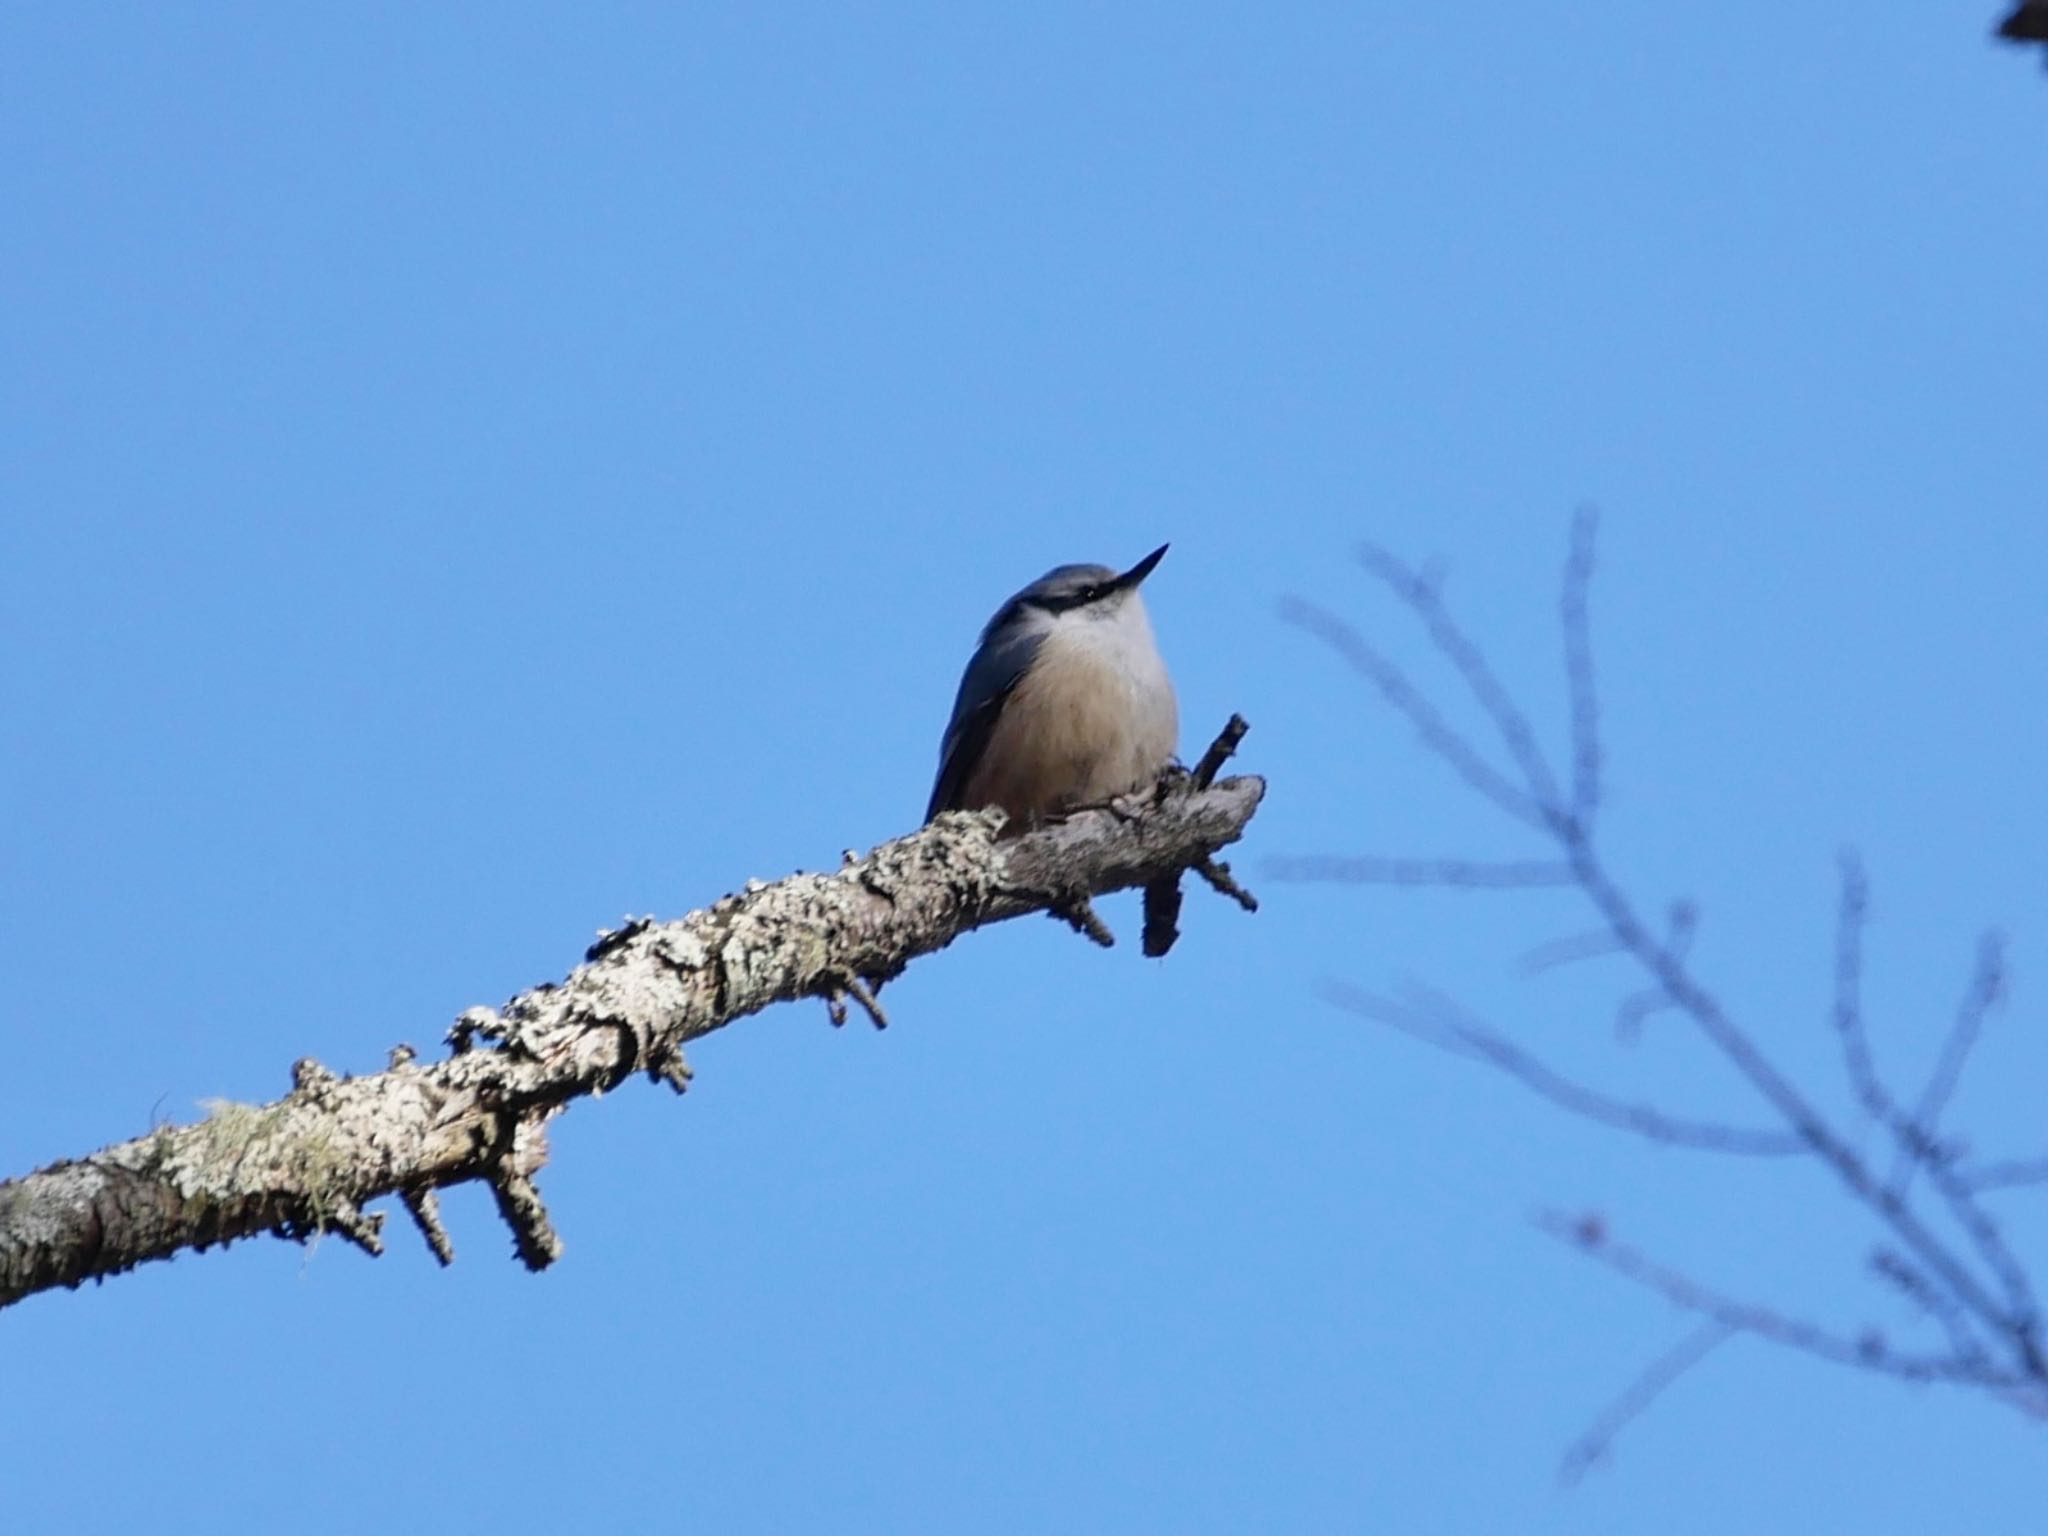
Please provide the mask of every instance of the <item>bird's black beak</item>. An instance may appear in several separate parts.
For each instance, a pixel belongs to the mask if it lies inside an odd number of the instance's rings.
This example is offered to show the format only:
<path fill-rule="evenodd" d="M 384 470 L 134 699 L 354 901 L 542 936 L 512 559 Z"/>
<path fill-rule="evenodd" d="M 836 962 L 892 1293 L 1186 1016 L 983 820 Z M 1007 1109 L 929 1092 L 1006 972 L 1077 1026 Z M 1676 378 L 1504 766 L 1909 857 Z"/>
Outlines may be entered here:
<path fill-rule="evenodd" d="M 1163 544 L 1125 572 L 1115 578 L 1110 585 L 1115 589 L 1125 589 L 1134 588 L 1143 582 L 1164 556 L 1170 546 Z"/>

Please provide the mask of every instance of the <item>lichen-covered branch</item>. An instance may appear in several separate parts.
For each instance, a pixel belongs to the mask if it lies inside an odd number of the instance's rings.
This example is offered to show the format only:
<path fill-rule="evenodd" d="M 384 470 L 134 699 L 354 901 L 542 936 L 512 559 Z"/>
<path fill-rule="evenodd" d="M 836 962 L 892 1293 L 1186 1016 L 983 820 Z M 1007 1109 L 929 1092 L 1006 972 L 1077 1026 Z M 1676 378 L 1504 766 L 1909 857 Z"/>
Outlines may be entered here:
<path fill-rule="evenodd" d="M 343 1078 L 307 1059 L 294 1068 L 294 1091 L 266 1106 L 219 1103 L 203 1121 L 154 1133 L 0 1184 L 0 1306 L 42 1290 L 118 1273 L 145 1261 L 267 1232 L 301 1239 L 330 1230 L 375 1253 L 383 1220 L 366 1203 L 396 1193 L 443 1263 L 453 1254 L 433 1191 L 470 1180 L 489 1183 L 525 1264 L 543 1268 L 561 1249 L 533 1179 L 547 1157 L 546 1124 L 577 1098 L 601 1095 L 638 1073 L 683 1089 L 685 1043 L 778 1002 L 815 996 L 841 1012 L 850 996 L 880 1025 L 884 1018 L 871 987 L 975 928 L 1035 912 L 1074 913 L 1092 896 L 1155 883 L 1207 859 L 1242 835 L 1265 790 L 1261 779 L 1245 776 L 1202 787 L 1180 773 L 1140 805 L 1089 812 L 1018 838 L 998 841 L 999 813 L 954 813 L 832 871 L 760 883 L 671 922 L 636 921 L 604 936 L 561 984 L 543 984 L 497 1009 L 469 1009 L 450 1032 L 452 1054 L 429 1063 L 400 1048 L 378 1074 Z"/>

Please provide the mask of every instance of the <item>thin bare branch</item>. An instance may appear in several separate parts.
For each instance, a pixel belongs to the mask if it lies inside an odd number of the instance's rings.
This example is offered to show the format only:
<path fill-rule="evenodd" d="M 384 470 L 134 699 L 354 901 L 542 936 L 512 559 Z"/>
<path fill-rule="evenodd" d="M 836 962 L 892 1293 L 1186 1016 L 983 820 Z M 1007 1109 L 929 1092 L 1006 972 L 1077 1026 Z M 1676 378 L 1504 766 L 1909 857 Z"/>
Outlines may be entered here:
<path fill-rule="evenodd" d="M 1640 1039 L 1644 1026 L 1649 1019 L 1660 1013 L 1677 1010 L 1678 1004 L 1660 988 L 1652 987 L 1638 990 L 1627 995 L 1617 1004 L 1612 1029 L 1615 1038 L 1625 1044 L 1633 1045 Z"/>
<path fill-rule="evenodd" d="M 876 1029 L 886 1029 L 889 1022 L 887 1016 L 874 993 L 859 976 L 850 976 L 845 979 L 844 989 L 865 1011 Z"/>
<path fill-rule="evenodd" d="M 1956 1358 L 1981 1362 L 1988 1358 L 1969 1317 L 1942 1288 L 1934 1284 L 1926 1274 L 1892 1249 L 1880 1248 L 1871 1257 L 1870 1268 L 1939 1325 L 1947 1336 Z"/>
<path fill-rule="evenodd" d="M 1673 956 L 1682 960 L 1687 956 L 1699 926 L 1699 909 L 1693 900 L 1681 898 L 1672 902 L 1667 911 L 1668 938 L 1665 945 Z"/>
<path fill-rule="evenodd" d="M 1112 948 L 1115 944 L 1114 936 L 1086 896 L 1074 896 L 1062 900 L 1050 908 L 1048 915 L 1065 923 L 1099 947 Z"/>
<path fill-rule="evenodd" d="M 1228 863 L 1213 859 L 1203 859 L 1190 866 L 1211 888 L 1235 902 L 1241 909 L 1251 913 L 1259 910 L 1259 903 L 1255 895 L 1241 885 L 1235 877 Z"/>
<path fill-rule="evenodd" d="M 1590 632 L 1588 595 L 1595 566 L 1595 540 L 1598 519 L 1596 510 L 1584 506 L 1575 515 L 1562 586 L 1560 605 L 1570 703 L 1572 751 L 1572 818 L 1583 829 L 1589 831 L 1600 799 L 1601 751 L 1598 736 L 1598 710 Z"/>
<path fill-rule="evenodd" d="M 1873 1121 L 1893 1133 L 1900 1123 L 1899 1109 L 1878 1078 L 1869 1046 L 1861 1003 L 1862 941 L 1868 917 L 1868 883 L 1856 852 L 1844 849 L 1839 858 L 1840 887 L 1837 905 L 1831 1018 L 1841 1049 L 1846 1076 L 1860 1106 Z"/>
<path fill-rule="evenodd" d="M 1376 857 L 1298 856 L 1269 859 L 1263 867 L 1278 879 L 1310 882 L 1431 886 L 1472 890 L 1570 886 L 1574 879 L 1569 865 L 1556 861 L 1469 861 L 1453 859 L 1396 859 Z"/>
<path fill-rule="evenodd" d="M 1141 952 L 1148 958 L 1161 958 L 1171 950 L 1179 936 L 1178 919 L 1184 902 L 1179 876 L 1175 875 L 1152 882 L 1144 888 L 1142 906 Z"/>
<path fill-rule="evenodd" d="M 2007 1389 L 2026 1389 L 2028 1378 L 1985 1362 L 1960 1360 L 1953 1355 L 1898 1351 L 1874 1326 L 1847 1337 L 1763 1305 L 1742 1301 L 1703 1285 L 1607 1235 L 1602 1221 L 1545 1211 L 1535 1220 L 1541 1230 L 1683 1309 L 1711 1319 L 1730 1330 L 1748 1333 L 1832 1362 L 1923 1382 L 1943 1381 Z"/>
<path fill-rule="evenodd" d="M 1147 958 L 1161 958 L 1171 951 L 1179 936 L 1178 919 L 1184 903 L 1179 871 L 1148 883 L 1143 889 L 1141 951 Z M 1233 714 L 1200 758 L 1185 782 L 1197 793 L 1209 789 L 1250 728 L 1242 714 Z M 1206 858 L 1192 865 L 1215 889 L 1237 901 L 1246 911 L 1257 911 L 1256 899 L 1231 879 L 1228 865 Z M 1171 771 L 1161 776 L 1152 796 L 1157 804 L 1176 787 L 1176 776 Z"/>
<path fill-rule="evenodd" d="M 1320 989 L 1327 1000 L 1360 1016 L 1388 1026 L 1427 1045 L 1489 1064 L 1556 1106 L 1585 1119 L 1667 1145 L 1746 1156 L 1793 1156 L 1810 1150 L 1798 1137 L 1785 1133 L 1690 1119 L 1608 1095 L 1565 1076 L 1441 995 L 1415 987 L 1409 1000 L 1386 999 L 1340 983 L 1325 981 Z"/>
<path fill-rule="evenodd" d="M 2029 1275 L 1978 1197 L 1985 1190 L 2048 1183 L 2048 1158 L 1961 1166 L 1962 1145 L 1940 1134 L 1940 1124 L 1990 1010 L 2004 996 L 2004 956 L 1996 935 L 1986 939 L 1972 980 L 1929 1079 L 1912 1108 L 1879 1075 L 1861 996 L 1868 887 L 1853 854 L 1844 854 L 1836 924 L 1831 1019 L 1857 1106 L 1882 1128 L 1896 1151 L 1890 1180 L 1728 1009 L 1690 961 L 1698 914 L 1688 901 L 1672 905 L 1667 925 L 1652 921 L 1611 874 L 1592 834 L 1604 775 L 1587 600 L 1594 568 L 1595 520 L 1585 511 L 1574 522 L 1560 598 L 1572 742 L 1570 797 L 1563 800 L 1526 715 L 1444 603 L 1438 581 L 1374 547 L 1362 552 L 1365 564 L 1422 623 L 1438 656 L 1449 663 L 1506 745 L 1513 772 L 1499 771 L 1448 724 L 1438 703 L 1340 621 L 1300 604 L 1289 615 L 1345 654 L 1462 780 L 1486 801 L 1544 832 L 1560 858 L 1552 861 L 1296 859 L 1279 866 L 1286 877 L 1470 888 L 1521 889 L 1569 884 L 1590 903 L 1601 929 L 1539 947 L 1523 960 L 1531 971 L 1617 953 L 1639 966 L 1643 983 L 1619 1004 L 1616 1033 L 1630 1039 L 1653 1012 L 1679 1013 L 1764 1103 L 1783 1128 L 1755 1130 L 1682 1119 L 1599 1092 L 1557 1071 L 1443 998 L 1417 991 L 1392 1000 L 1333 989 L 1342 1004 L 1435 1046 L 1485 1062 L 1570 1113 L 1663 1142 L 1777 1155 L 1814 1154 L 1832 1171 L 1845 1193 L 1888 1233 L 1877 1271 L 1945 1332 L 1948 1355 L 1900 1351 L 1875 1330 L 1838 1332 L 1727 1296 L 1606 1240 L 1596 1225 L 1552 1219 L 1550 1229 L 1725 1331 L 1745 1331 L 1827 1359 L 1914 1380 L 1954 1380 L 1984 1388 L 2026 1410 L 2048 1415 L 2048 1372 Z M 1945 1209 L 1940 1214 L 1911 1199 L 1910 1182 L 1922 1176 Z M 1647 1375 L 1645 1402 L 1668 1382 L 1662 1362 Z M 1596 1433 L 1578 1453 L 1586 1461 L 1606 1442 Z"/>
<path fill-rule="evenodd" d="M 1560 1464 L 1560 1479 L 1567 1485 L 1576 1485 L 1591 1468 L 1605 1461 L 1619 1432 L 1648 1409 L 1665 1392 L 1736 1331 L 1721 1321 L 1709 1321 L 1696 1327 L 1644 1369 L 1626 1389 L 1602 1409 L 1585 1433 L 1568 1449 Z"/>
<path fill-rule="evenodd" d="M 1234 753 L 1249 729 L 1248 723 L 1240 714 L 1233 714 L 1198 762 L 1192 773 L 1194 789 L 1204 790 L 1210 787 L 1223 766 Z"/>
<path fill-rule="evenodd" d="M 2044 1358 L 2039 1338 L 2038 1307 L 2027 1270 L 2007 1243 L 1997 1223 L 1958 1179 L 1946 1157 L 1930 1157 L 1923 1163 L 1927 1176 L 1952 1216 L 1963 1229 L 1986 1266 L 1991 1269 L 2006 1297 L 2008 1328 L 2024 1358 L 2048 1381 L 2048 1358 Z"/>
<path fill-rule="evenodd" d="M 1910 1136 L 1901 1146 L 1890 1177 L 1892 1187 L 1903 1191 L 1911 1180 L 1915 1166 L 1939 1155 L 1939 1122 L 1959 1082 L 1987 1014 L 2000 1003 L 2005 993 L 2006 971 L 2003 935 L 1993 931 L 1981 936 L 1973 972 L 1950 1027 L 1932 1073 L 1910 1118 Z"/>
<path fill-rule="evenodd" d="M 1282 619 L 1326 642 L 1372 685 L 1387 704 L 1411 722 L 1427 748 L 1445 762 L 1470 787 L 1515 819 L 1539 828 L 1548 825 L 1544 810 L 1529 794 L 1513 785 L 1453 728 L 1401 669 L 1368 643 L 1355 629 L 1320 606 L 1290 597 L 1279 606 Z"/>
<path fill-rule="evenodd" d="M 443 1267 L 451 1265 L 454 1259 L 454 1247 L 443 1221 L 436 1190 L 429 1188 L 401 1190 L 402 1203 L 412 1217 L 437 1262 Z"/>
<path fill-rule="evenodd" d="M 1587 846 L 1574 855 L 1581 889 L 1658 986 L 1779 1115 L 1829 1164 L 1852 1195 L 1894 1231 L 1909 1252 L 1982 1322 L 2010 1340 L 2023 1357 L 2035 1350 L 2031 1319 L 2015 1317 L 1909 1205 L 1882 1185 L 1866 1162 L 1726 1011 L 1717 996 L 1694 976 L 1682 959 L 1655 938 Z"/>
<path fill-rule="evenodd" d="M 2048 1182 L 2048 1158 L 2008 1160 L 1955 1170 L 1957 1181 L 1966 1189 L 1977 1192 L 2025 1187 Z"/>
<path fill-rule="evenodd" d="M 1524 974 L 1535 975 L 1570 964 L 1622 954 L 1624 950 L 1606 930 L 1593 930 L 1586 933 L 1561 937 L 1531 948 L 1519 958 L 1518 967 Z"/>
<path fill-rule="evenodd" d="M 1548 822 L 1569 812 L 1526 716 L 1501 683 L 1482 652 L 1447 611 L 1437 582 L 1428 580 L 1380 546 L 1365 544 L 1359 550 L 1360 562 L 1381 581 L 1423 622 L 1436 649 L 1453 665 L 1503 741 L 1521 773 L 1530 798 L 1542 809 Z"/>

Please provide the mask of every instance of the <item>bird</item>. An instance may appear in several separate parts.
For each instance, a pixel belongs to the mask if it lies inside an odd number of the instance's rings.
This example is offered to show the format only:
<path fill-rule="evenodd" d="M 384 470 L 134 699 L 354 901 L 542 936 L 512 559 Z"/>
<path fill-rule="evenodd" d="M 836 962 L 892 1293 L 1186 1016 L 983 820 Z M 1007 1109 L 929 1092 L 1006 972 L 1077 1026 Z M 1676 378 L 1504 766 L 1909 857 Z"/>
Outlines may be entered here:
<path fill-rule="evenodd" d="M 1015 593 L 991 617 L 965 669 L 942 743 L 926 821 L 945 811 L 1000 807 L 1008 816 L 1002 836 L 1013 836 L 1083 806 L 1103 804 L 1153 782 L 1176 755 L 1179 715 L 1174 688 L 1157 648 L 1139 588 L 1168 550 L 1164 544 L 1122 573 L 1098 564 L 1061 565 Z"/>

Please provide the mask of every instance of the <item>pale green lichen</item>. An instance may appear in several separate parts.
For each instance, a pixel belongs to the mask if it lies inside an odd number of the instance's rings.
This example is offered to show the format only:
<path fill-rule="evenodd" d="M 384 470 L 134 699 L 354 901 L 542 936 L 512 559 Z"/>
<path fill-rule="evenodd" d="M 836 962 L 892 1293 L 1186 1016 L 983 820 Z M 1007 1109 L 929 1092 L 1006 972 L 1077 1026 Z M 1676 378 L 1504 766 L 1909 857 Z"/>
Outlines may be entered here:
<path fill-rule="evenodd" d="M 298 1107 L 286 1102 L 265 1107 L 217 1098 L 201 1104 L 209 1112 L 166 1171 L 186 1197 L 271 1192 L 299 1197 L 314 1225 L 323 1225 L 344 1203 L 349 1159 L 325 1130 L 325 1117 L 294 1112 Z"/>

